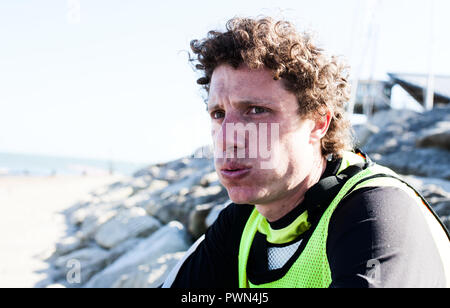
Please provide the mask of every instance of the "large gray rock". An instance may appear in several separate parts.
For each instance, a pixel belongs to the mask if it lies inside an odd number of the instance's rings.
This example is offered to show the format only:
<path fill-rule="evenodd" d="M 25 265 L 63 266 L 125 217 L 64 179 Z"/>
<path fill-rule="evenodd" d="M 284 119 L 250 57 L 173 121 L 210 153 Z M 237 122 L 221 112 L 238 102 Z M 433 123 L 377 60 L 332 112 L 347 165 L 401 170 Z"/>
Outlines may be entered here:
<path fill-rule="evenodd" d="M 185 225 L 187 221 L 188 214 L 192 208 L 193 204 L 190 199 L 187 199 L 185 195 L 174 194 L 174 195 L 167 196 L 163 199 L 159 198 L 150 199 L 146 207 L 146 210 L 149 215 L 153 216 L 159 220 L 163 223 L 166 224 L 175 219 Z"/>
<path fill-rule="evenodd" d="M 154 233 L 148 238 L 139 243 L 136 247 L 120 257 L 115 262 L 93 277 L 85 286 L 89 288 L 108 288 L 118 284 L 118 281 L 123 281 L 124 277 L 128 277 L 137 271 L 141 265 L 153 264 L 161 257 L 168 254 L 187 250 L 191 243 L 188 235 L 183 225 L 178 222 L 171 222 Z"/>
<path fill-rule="evenodd" d="M 95 208 L 91 210 L 88 210 L 86 216 L 81 223 L 81 227 L 78 233 L 77 233 L 80 238 L 84 240 L 93 238 L 99 228 L 105 223 L 114 217 L 118 213 L 117 209 L 111 209 Z M 79 211 L 84 210 L 83 208 Z"/>
<path fill-rule="evenodd" d="M 168 253 L 149 263 L 140 265 L 135 271 L 129 274 L 123 275 L 111 286 L 114 288 L 155 288 L 160 286 L 164 283 L 165 279 L 172 269 L 184 255 L 185 251 L 182 252 Z"/>
<path fill-rule="evenodd" d="M 225 203 L 214 206 L 208 214 L 208 215 L 205 220 L 206 229 L 207 228 L 208 228 L 215 222 L 219 215 L 222 210 L 232 203 L 229 199 Z"/>
<path fill-rule="evenodd" d="M 367 123 L 363 125 L 356 125 L 353 127 L 354 131 L 354 139 L 356 146 L 356 147 L 361 148 L 365 146 L 371 136 L 379 132 L 380 128 L 379 127 L 368 122 L 369 123 Z"/>
<path fill-rule="evenodd" d="M 176 182 L 166 188 L 163 193 L 156 196 L 146 204 L 146 209 L 148 214 L 155 217 L 165 224 L 172 220 L 177 220 L 185 225 L 189 225 L 189 219 L 191 211 L 195 210 L 195 206 L 202 204 L 211 203 L 219 204 L 224 202 L 228 198 L 227 193 L 224 187 L 217 183 L 212 184 L 204 175 L 201 171 L 197 171 L 186 178 Z"/>
<path fill-rule="evenodd" d="M 52 266 L 47 270 L 48 278 L 44 280 L 50 282 L 45 285 L 55 282 L 70 287 L 79 287 L 88 282 L 90 278 L 98 272 L 102 270 L 122 255 L 131 250 L 141 241 L 135 238 L 131 238 L 110 250 L 103 249 L 97 246 L 91 246 L 82 248 L 71 252 L 63 256 L 54 255 L 51 260 Z M 72 268 L 70 267 L 71 262 L 75 262 L 79 265 L 81 280 L 79 284 L 71 284 L 67 279 L 67 275 Z M 41 282 L 36 285 L 40 287 L 44 286 Z"/>
<path fill-rule="evenodd" d="M 220 184 L 217 172 L 214 169 L 214 171 L 204 174 L 202 178 L 201 179 L 199 184 L 203 187 L 213 186 L 220 185 Z"/>
<path fill-rule="evenodd" d="M 57 258 L 54 265 L 57 271 L 55 271 L 53 279 L 58 280 L 62 279 L 66 285 L 68 282 L 66 276 L 72 267 L 75 261 L 79 265 L 80 273 L 80 283 L 82 284 L 89 280 L 95 273 L 99 271 L 106 266 L 109 258 L 109 252 L 97 247 L 90 247 L 81 249 L 64 256 Z"/>
<path fill-rule="evenodd" d="M 431 148 L 421 149 L 414 148 L 407 150 L 395 152 L 383 155 L 378 158 L 375 156 L 377 162 L 394 170 L 399 173 L 406 174 L 410 174 L 425 177 L 441 178 L 442 179 L 450 180 L 450 153 L 444 150 Z"/>
<path fill-rule="evenodd" d="M 132 184 L 131 186 L 129 182 L 119 182 L 115 184 L 117 186 L 111 186 L 114 188 L 108 190 L 98 197 L 100 198 L 102 202 L 107 203 L 122 202 L 127 199 L 127 198 L 133 194 L 133 189 Z"/>
<path fill-rule="evenodd" d="M 55 255 L 57 255 L 61 256 L 66 255 L 76 250 L 78 250 L 85 247 L 86 246 L 88 241 L 79 237 L 75 235 L 74 235 L 61 239 L 55 246 Z"/>
<path fill-rule="evenodd" d="M 156 219 L 148 215 L 144 209 L 136 207 L 137 208 L 125 209 L 118 212 L 119 213 L 101 226 L 99 228 L 95 236 L 95 240 L 101 247 L 109 249 L 114 247 L 128 239 L 134 237 L 143 236 L 147 236 L 154 232 L 161 227 L 161 223 Z"/>
<path fill-rule="evenodd" d="M 428 135 L 424 137 L 423 137 L 417 141 L 417 146 L 420 147 L 433 147 L 440 148 L 445 150 L 450 151 L 450 131 L 445 131 L 447 132 L 444 132 L 433 134 Z"/>
<path fill-rule="evenodd" d="M 435 212 L 440 218 L 446 227 L 450 230 L 450 181 L 445 180 L 437 178 L 431 178 L 412 176 L 404 176 L 408 183 L 414 187 L 430 204 Z"/>
<path fill-rule="evenodd" d="M 196 205 L 194 209 L 190 213 L 189 218 L 188 229 L 190 234 L 196 239 L 197 239 L 206 232 L 207 228 L 206 222 L 206 218 L 211 210 L 214 206 L 213 202 L 205 204 Z"/>
<path fill-rule="evenodd" d="M 423 113 L 418 113 L 407 110 L 396 110 L 382 111 L 374 115 L 370 120 L 370 125 L 376 126 L 380 131 L 371 135 L 363 147 L 363 150 L 369 154 L 377 162 L 393 169 L 399 173 L 446 179 L 450 179 L 450 152 L 446 149 L 449 142 L 447 135 L 450 127 L 450 107 L 440 107 Z M 418 148 L 418 146 L 427 148 Z"/>

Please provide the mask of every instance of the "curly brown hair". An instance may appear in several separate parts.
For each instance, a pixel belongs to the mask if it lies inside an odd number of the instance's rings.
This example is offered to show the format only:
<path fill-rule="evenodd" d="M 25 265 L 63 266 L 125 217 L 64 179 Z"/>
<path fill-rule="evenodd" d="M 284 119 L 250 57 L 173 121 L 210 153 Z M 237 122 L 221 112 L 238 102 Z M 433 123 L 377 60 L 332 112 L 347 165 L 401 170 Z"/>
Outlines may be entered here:
<path fill-rule="evenodd" d="M 208 93 L 213 72 L 219 65 L 228 64 L 235 68 L 245 65 L 252 69 L 267 68 L 272 71 L 274 80 L 282 80 L 285 88 L 295 94 L 298 100 L 300 116 L 311 117 L 323 116 L 325 109 L 331 110 L 332 118 L 329 130 L 322 140 L 322 155 L 326 156 L 332 154 L 340 157 L 344 151 L 353 149 L 352 131 L 350 123 L 345 116 L 345 103 L 349 100 L 350 92 L 350 85 L 347 79 L 347 66 L 342 63 L 338 57 L 325 55 L 323 50 L 314 45 L 309 34 L 298 32 L 293 24 L 287 21 L 276 21 L 268 16 L 259 19 L 243 18 L 236 17 L 227 22 L 225 32 L 215 31 L 209 31 L 206 38 L 202 40 L 192 40 L 190 46 L 197 58 L 190 58 L 196 69 L 204 74 L 197 81 Z"/>

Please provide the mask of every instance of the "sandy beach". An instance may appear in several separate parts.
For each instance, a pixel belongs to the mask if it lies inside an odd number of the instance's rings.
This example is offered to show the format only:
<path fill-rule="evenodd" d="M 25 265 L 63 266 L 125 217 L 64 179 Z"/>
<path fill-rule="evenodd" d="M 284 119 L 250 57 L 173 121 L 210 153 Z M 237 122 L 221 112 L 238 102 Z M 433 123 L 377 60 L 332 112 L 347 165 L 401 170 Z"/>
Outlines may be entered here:
<path fill-rule="evenodd" d="M 112 183 L 121 178 L 117 176 L 65 176 L 43 177 L 8 176 L 0 178 L 0 287 L 34 287 L 36 283 L 46 277 L 38 272 L 47 268 L 47 264 L 41 260 L 52 252 L 53 245 L 66 233 L 66 225 L 61 211 L 73 205 L 91 191 L 104 185 Z"/>

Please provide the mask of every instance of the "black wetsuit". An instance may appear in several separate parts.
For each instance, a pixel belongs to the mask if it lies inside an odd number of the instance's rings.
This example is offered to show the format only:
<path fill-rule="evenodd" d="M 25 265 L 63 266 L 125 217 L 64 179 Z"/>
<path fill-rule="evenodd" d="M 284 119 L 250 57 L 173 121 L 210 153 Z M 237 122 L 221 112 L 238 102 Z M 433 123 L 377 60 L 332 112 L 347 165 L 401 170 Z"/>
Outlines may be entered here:
<path fill-rule="evenodd" d="M 411 206 L 414 201 L 402 190 L 392 187 L 371 187 L 357 190 L 341 201 L 331 218 L 329 225 L 326 251 L 331 272 L 332 282 L 330 287 L 445 287 L 446 281 L 442 261 L 420 209 L 416 206 Z M 183 263 L 170 287 L 191 288 L 231 288 L 238 287 L 238 260 L 239 246 L 243 230 L 254 206 L 231 204 L 221 212 L 217 220 L 207 231 L 204 239 Z M 268 270 L 267 250 L 271 246 L 260 233 L 256 235 L 251 248 L 247 270 L 248 277 L 252 283 L 258 284 L 281 278 L 289 268 L 289 261 L 282 267 L 275 270 Z M 307 203 L 307 199 L 281 219 L 270 224 L 272 229 L 280 229 L 292 223 L 304 210 L 302 204 Z M 297 247 L 296 255 L 301 252 L 317 223 L 317 218 L 309 230 L 301 235 L 302 244 Z M 341 161 L 329 162 L 322 178 L 336 173 Z"/>

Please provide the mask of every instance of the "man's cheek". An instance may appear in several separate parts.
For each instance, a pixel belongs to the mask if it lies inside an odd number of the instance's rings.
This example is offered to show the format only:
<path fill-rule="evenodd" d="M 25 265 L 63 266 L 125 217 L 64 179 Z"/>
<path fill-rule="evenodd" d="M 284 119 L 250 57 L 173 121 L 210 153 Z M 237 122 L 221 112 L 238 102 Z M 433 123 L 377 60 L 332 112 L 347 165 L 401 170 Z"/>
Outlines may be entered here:
<path fill-rule="evenodd" d="M 259 168 L 263 170 L 271 170 L 275 168 L 277 163 L 279 150 L 281 146 L 280 131 L 280 127 L 279 123 L 262 123 L 259 125 L 258 136 L 258 146 Z"/>
<path fill-rule="evenodd" d="M 217 124 L 219 123 L 213 122 L 211 124 L 211 135 L 214 140 L 215 136 L 220 129 L 221 131 L 221 125 Z"/>
<path fill-rule="evenodd" d="M 213 123 L 211 129 L 211 134 L 213 146 L 214 156 L 216 158 L 223 158 L 224 142 L 224 138 L 223 133 L 222 126 L 216 123 Z"/>
<path fill-rule="evenodd" d="M 214 144 L 215 144 L 217 137 L 217 135 L 221 129 L 221 126 L 218 125 L 213 123 L 211 127 L 211 137 Z"/>

